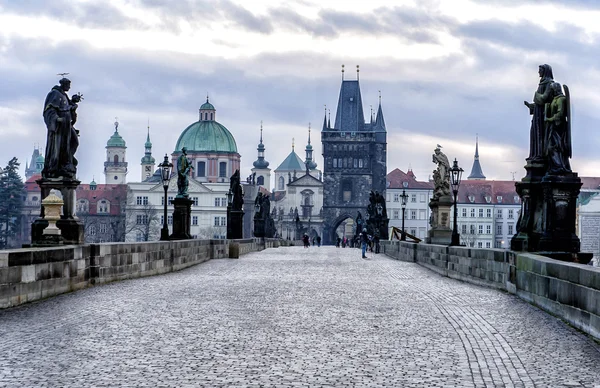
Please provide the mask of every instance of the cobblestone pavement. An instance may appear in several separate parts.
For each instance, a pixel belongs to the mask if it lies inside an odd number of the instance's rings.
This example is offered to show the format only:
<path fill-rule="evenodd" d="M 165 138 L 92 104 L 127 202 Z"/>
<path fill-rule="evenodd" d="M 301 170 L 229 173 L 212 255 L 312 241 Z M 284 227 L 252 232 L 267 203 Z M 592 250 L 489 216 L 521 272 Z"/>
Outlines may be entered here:
<path fill-rule="evenodd" d="M 417 265 L 394 261 L 378 254 L 370 260 L 360 259 L 360 251 L 351 249 L 289 247 L 249 254 L 238 260 L 213 260 L 180 272 L 97 287 L 0 312 L 0 387 L 104 387 L 127 386 L 150 387 L 595 387 L 600 387 L 600 345 L 553 317 L 511 295 L 444 278 Z"/>

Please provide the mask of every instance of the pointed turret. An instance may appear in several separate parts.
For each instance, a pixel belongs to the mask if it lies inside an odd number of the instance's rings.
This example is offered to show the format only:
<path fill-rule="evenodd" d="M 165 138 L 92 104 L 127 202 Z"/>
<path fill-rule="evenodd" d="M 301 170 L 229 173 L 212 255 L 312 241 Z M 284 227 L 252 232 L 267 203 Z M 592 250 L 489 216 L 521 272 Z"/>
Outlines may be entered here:
<path fill-rule="evenodd" d="M 305 164 L 308 170 L 313 170 L 317 167 L 317 163 L 313 161 L 313 148 L 311 144 L 311 131 L 310 124 L 309 122 L 308 137 L 308 143 L 305 150 L 306 154 L 306 157 Z"/>
<path fill-rule="evenodd" d="M 328 129 L 327 120 L 327 109 L 325 105 L 325 112 L 324 117 L 323 126 L 322 130 L 324 131 Z"/>
<path fill-rule="evenodd" d="M 479 161 L 478 144 L 478 137 L 476 137 L 476 148 L 475 153 L 474 160 L 471 172 L 467 179 L 472 180 L 485 180 L 486 178 L 482 171 L 482 169 Z"/>
<path fill-rule="evenodd" d="M 357 132 L 365 130 L 365 124 L 359 80 L 343 80 L 340 91 L 334 127 L 335 130 L 346 132 Z"/>
<path fill-rule="evenodd" d="M 385 121 L 384 118 L 382 110 L 381 101 L 381 92 L 379 95 L 379 104 L 375 120 L 375 124 L 374 129 L 376 131 L 386 131 Z"/>
<path fill-rule="evenodd" d="M 142 172 L 142 181 L 152 176 L 154 171 L 155 159 L 152 155 L 152 144 L 150 140 L 149 133 L 149 122 L 148 124 L 147 138 L 144 146 L 145 148 L 145 153 L 141 160 Z"/>
<path fill-rule="evenodd" d="M 254 167 L 251 170 L 253 174 L 256 174 L 256 184 L 264 187 L 268 190 L 270 190 L 270 184 L 271 176 L 270 171 L 272 170 L 268 168 L 269 162 L 265 160 L 265 147 L 263 143 L 263 124 L 261 120 L 260 133 L 260 140 L 256 150 L 258 151 L 257 160 L 253 164 Z"/>

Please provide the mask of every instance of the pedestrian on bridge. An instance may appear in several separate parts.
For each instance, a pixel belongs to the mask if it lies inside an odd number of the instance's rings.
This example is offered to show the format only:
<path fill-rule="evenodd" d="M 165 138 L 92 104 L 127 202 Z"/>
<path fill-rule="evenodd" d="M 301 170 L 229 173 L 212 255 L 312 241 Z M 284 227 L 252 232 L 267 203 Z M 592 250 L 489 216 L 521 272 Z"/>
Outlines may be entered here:
<path fill-rule="evenodd" d="M 364 227 L 363 232 L 359 234 L 359 237 L 361 242 L 362 254 L 362 258 L 364 259 L 368 258 L 366 256 L 367 243 L 368 245 L 369 240 L 366 227 L 365 229 Z"/>

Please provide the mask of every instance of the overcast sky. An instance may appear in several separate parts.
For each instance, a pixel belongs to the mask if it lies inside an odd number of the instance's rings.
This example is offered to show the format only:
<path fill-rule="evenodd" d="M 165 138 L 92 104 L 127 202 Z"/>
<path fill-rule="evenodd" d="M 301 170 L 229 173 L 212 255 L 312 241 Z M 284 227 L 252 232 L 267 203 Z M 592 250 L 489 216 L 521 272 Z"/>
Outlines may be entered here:
<path fill-rule="evenodd" d="M 35 143 L 45 147 L 46 129 L 42 119 L 43 98 L 60 77 L 55 74 L 69 71 L 73 93 L 81 92 L 86 99 L 79 105 L 79 178 L 87 184 L 93 177 L 102 184 L 106 142 L 114 131 L 115 116 L 120 120 L 119 131 L 127 143 L 128 181 L 139 181 L 148 119 L 154 155 L 158 163 L 165 153 L 171 153 L 181 132 L 198 118 L 198 109 L 208 94 L 217 111 L 217 120 L 233 133 L 242 157 L 242 176 L 248 175 L 255 159 L 261 119 L 263 123 L 266 158 L 275 169 L 291 150 L 292 138 L 296 138 L 296 150 L 303 159 L 309 122 L 313 124 L 312 140 L 319 169 L 323 166 L 320 137 L 325 104 L 331 109 L 333 122 L 341 81 L 340 66 L 345 63 L 346 79 L 356 79 L 356 65 L 360 65 L 360 80 L 365 113 L 377 107 L 379 89 L 388 132 L 388 170 L 412 168 L 419 180 L 426 180 L 434 167 L 430 154 L 439 143 L 451 160 L 456 157 L 468 175 L 472 165 L 476 133 L 479 137 L 480 162 L 487 179 L 520 179 L 528 152 L 530 117 L 522 100 L 531 100 L 538 83 L 537 66 L 546 62 L 553 67 L 555 80 L 568 85 L 572 96 L 573 126 L 573 169 L 583 176 L 598 176 L 600 135 L 597 129 L 600 118 L 600 61 L 600 1 L 483 1 L 297 0 L 279 1 L 257 0 L 120 0 L 116 1 L 34 0 L 0 0 L 0 164 L 4 165 L 13 156 L 29 161 Z"/>

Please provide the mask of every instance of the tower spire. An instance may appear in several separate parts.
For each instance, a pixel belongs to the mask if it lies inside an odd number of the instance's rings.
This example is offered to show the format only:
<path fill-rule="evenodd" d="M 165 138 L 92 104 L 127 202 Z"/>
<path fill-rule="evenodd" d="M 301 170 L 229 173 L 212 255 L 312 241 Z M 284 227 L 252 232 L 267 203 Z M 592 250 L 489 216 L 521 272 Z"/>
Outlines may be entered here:
<path fill-rule="evenodd" d="M 326 104 L 324 105 L 325 109 L 324 118 L 323 126 L 322 130 L 326 130 L 328 128 L 327 123 L 327 106 Z"/>
<path fill-rule="evenodd" d="M 294 151 L 295 147 L 295 138 L 292 138 L 292 151 Z"/>
<path fill-rule="evenodd" d="M 479 159 L 478 146 L 478 134 L 476 134 L 476 148 L 474 158 L 474 160 L 471 172 L 467 179 L 472 180 L 485 180 L 485 175 L 483 174 Z"/>
<path fill-rule="evenodd" d="M 359 70 L 360 72 L 359 68 L 359 65 L 356 65 L 357 77 L 357 82 L 359 79 Z"/>
<path fill-rule="evenodd" d="M 263 132 L 263 122 L 261 119 L 260 134 L 260 144 L 264 143 L 263 142 L 263 136 L 262 138 Z"/>
<path fill-rule="evenodd" d="M 344 81 L 344 70 L 345 72 L 344 68 L 345 66 L 343 63 L 342 65 L 341 73 L 342 75 L 342 81 Z"/>

